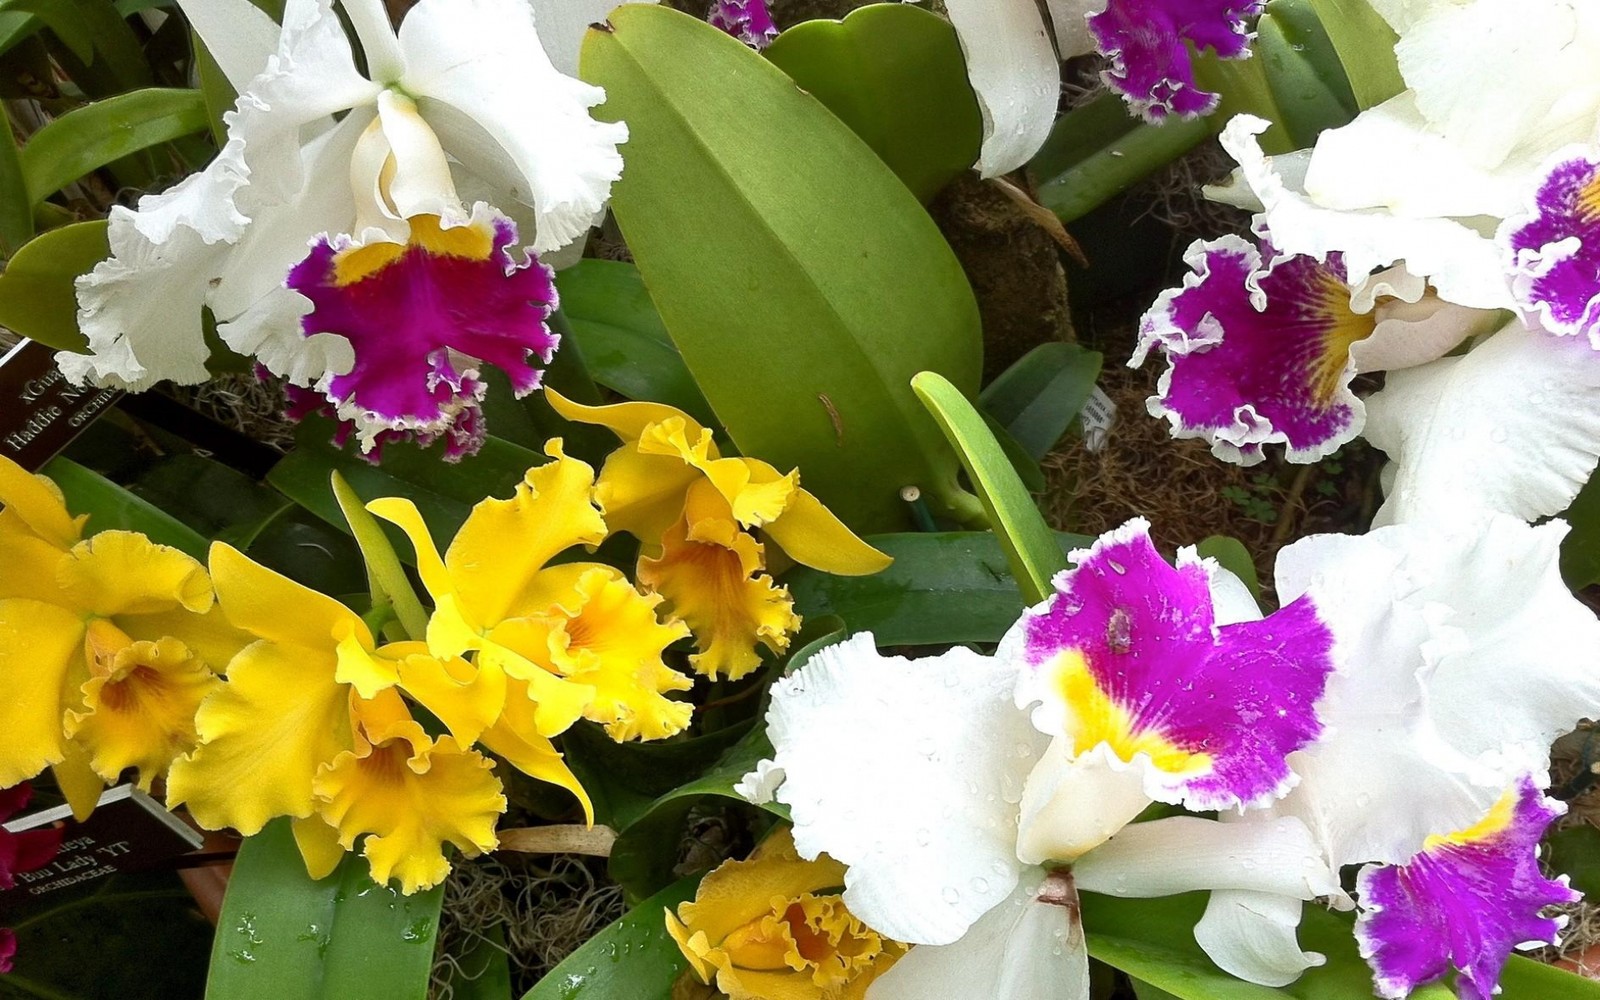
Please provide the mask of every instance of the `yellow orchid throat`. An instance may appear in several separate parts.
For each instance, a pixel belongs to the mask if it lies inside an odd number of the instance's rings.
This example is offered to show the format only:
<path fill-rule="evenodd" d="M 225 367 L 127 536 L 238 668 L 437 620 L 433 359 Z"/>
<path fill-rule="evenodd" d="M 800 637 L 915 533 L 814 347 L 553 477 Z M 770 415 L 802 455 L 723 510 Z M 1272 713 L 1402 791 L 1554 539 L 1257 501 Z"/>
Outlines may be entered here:
<path fill-rule="evenodd" d="M 198 560 L 131 531 L 107 531 L 85 536 L 86 517 L 71 515 L 56 485 L 0 457 L 0 563 L 6 567 L 0 578 L 0 705 L 0 788 L 10 787 L 50 767 L 77 816 L 87 818 L 105 784 L 117 780 L 124 769 L 137 768 L 139 784 L 147 790 L 176 757 L 194 745 L 194 708 L 216 682 L 215 673 L 247 639 L 229 627 L 215 608 L 211 580 Z"/>
<path fill-rule="evenodd" d="M 866 575 L 883 570 L 892 560 L 860 539 L 799 484 L 799 471 L 784 474 L 760 459 L 722 456 L 710 431 L 679 410 L 659 403 L 629 402 L 606 406 L 584 406 L 546 389 L 551 405 L 568 420 L 607 427 L 623 442 L 608 458 L 595 485 L 595 497 L 611 528 L 634 535 L 642 544 L 638 581 L 666 599 L 668 608 L 690 626 L 699 652 L 690 661 L 699 674 L 739 678 L 759 665 L 758 645 L 782 652 L 801 625 L 786 589 L 768 577 L 765 549 L 751 532 L 759 530 L 795 562 L 838 575 Z"/>
<path fill-rule="evenodd" d="M 771 835 L 748 860 L 727 862 L 704 878 L 693 901 L 665 914 L 666 926 L 698 977 L 735 1000 L 861 1000 L 872 982 L 906 952 L 906 946 L 883 938 L 855 918 L 832 890 L 843 884 L 844 867 L 826 856 L 807 862 L 797 855 L 789 829 Z"/>

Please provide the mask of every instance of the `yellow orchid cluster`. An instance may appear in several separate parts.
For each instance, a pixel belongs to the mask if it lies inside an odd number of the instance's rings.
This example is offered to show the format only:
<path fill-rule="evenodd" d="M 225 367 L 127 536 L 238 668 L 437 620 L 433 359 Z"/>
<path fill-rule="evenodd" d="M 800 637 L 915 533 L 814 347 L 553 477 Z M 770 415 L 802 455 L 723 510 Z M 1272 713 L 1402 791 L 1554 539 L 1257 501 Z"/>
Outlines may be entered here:
<path fill-rule="evenodd" d="M 257 639 L 228 666 L 227 683 L 207 696 L 197 715 L 198 746 L 170 769 L 168 805 L 185 804 L 200 825 L 252 834 L 275 816 L 293 816 L 296 839 L 313 877 L 325 876 L 360 839 L 376 882 L 396 878 L 407 894 L 436 885 L 448 874 L 446 843 L 471 856 L 496 848 L 496 822 L 506 807 L 501 785 L 480 745 L 527 774 L 571 790 L 592 820 L 591 801 L 550 740 L 583 718 L 599 723 L 617 740 L 669 737 L 687 727 L 692 706 L 666 697 L 692 684 L 662 661 L 665 649 L 689 631 L 656 615 L 660 597 L 642 594 L 617 570 L 595 562 L 550 563 L 563 551 L 603 541 L 607 529 L 593 501 L 594 470 L 565 455 L 558 439 L 546 446 L 553 461 L 528 471 L 512 498 L 480 501 L 441 556 L 416 506 L 405 499 L 376 499 L 367 509 L 404 530 L 416 549 L 419 573 L 435 604 L 424 638 L 380 644 L 364 620 L 343 605 L 261 567 L 225 545 L 214 546 L 210 563 L 219 601 L 231 622 Z M 407 706 L 409 699 L 441 722 L 447 733 L 431 737 Z"/>
<path fill-rule="evenodd" d="M 56 485 L 0 456 L 0 621 L 0 788 L 9 788 L 50 768 L 78 818 L 88 817 L 105 786 L 127 769 L 137 769 L 139 786 L 146 790 L 196 741 L 194 714 L 202 699 L 222 685 L 217 673 L 249 639 L 232 628 L 217 607 L 207 570 L 190 556 L 130 531 L 107 531 L 85 538 L 86 516 L 73 517 Z"/>
<path fill-rule="evenodd" d="M 726 862 L 701 880 L 695 899 L 665 913 L 667 928 L 700 980 L 734 1000 L 863 1000 L 871 983 L 906 953 L 906 945 L 882 937 L 851 915 L 838 893 L 844 882 L 845 867 L 824 855 L 811 862 L 798 857 L 791 831 L 786 827 L 769 836 L 747 860 Z"/>
<path fill-rule="evenodd" d="M 546 389 L 550 404 L 568 420 L 607 427 L 623 442 L 607 459 L 597 480 L 596 497 L 611 529 L 634 535 L 642 544 L 636 575 L 639 584 L 664 598 L 670 611 L 692 629 L 698 649 L 689 662 L 703 676 L 738 679 L 759 666 L 758 644 L 782 653 L 801 624 L 788 591 L 769 576 L 765 548 L 753 533 L 758 529 L 794 561 L 835 575 L 866 575 L 883 570 L 892 560 L 857 537 L 810 493 L 800 487 L 798 470 L 786 474 L 758 459 L 722 456 L 710 431 L 683 412 L 661 403 L 629 402 L 604 406 L 583 406 Z"/>

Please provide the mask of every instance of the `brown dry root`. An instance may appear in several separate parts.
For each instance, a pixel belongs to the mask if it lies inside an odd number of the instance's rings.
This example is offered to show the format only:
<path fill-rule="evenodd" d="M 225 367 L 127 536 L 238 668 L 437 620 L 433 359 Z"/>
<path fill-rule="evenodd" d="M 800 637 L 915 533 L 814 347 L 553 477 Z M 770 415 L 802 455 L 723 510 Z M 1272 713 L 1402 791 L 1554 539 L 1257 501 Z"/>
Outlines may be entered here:
<path fill-rule="evenodd" d="M 166 386 L 165 391 L 174 398 L 213 420 L 280 451 L 287 452 L 294 443 L 294 424 L 283 416 L 285 400 L 278 380 L 263 380 L 252 373 L 231 373 L 214 377 L 207 382 L 193 386 Z"/>
<path fill-rule="evenodd" d="M 571 855 L 522 856 L 490 857 L 458 862 L 447 883 L 430 989 L 430 1000 L 453 1000 L 452 977 L 463 975 L 461 960 L 498 928 L 504 936 L 516 997 L 530 988 L 555 965 L 626 911 L 621 888 L 604 880 L 604 860 Z"/>

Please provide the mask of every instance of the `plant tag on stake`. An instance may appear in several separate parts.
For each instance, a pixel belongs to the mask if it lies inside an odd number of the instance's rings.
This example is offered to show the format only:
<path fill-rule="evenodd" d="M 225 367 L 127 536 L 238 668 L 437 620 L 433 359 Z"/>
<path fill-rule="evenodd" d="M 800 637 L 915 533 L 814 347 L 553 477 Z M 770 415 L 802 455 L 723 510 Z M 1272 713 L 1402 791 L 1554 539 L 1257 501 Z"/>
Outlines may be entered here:
<path fill-rule="evenodd" d="M 72 819 L 70 806 L 64 805 L 15 818 L 3 827 L 13 834 L 60 824 L 62 840 L 56 856 L 40 869 L 15 873 L 15 887 L 0 891 L 0 913 L 24 909 L 112 875 L 152 868 L 176 856 L 189 853 L 201 847 L 204 837 L 174 816 L 148 795 L 128 783 L 103 792 L 90 819 L 80 823 Z"/>
<path fill-rule="evenodd" d="M 55 350 L 26 339 L 0 357 L 0 453 L 31 471 L 36 471 L 74 439 L 123 395 L 122 389 L 81 387 L 70 384 L 54 363 Z"/>
<path fill-rule="evenodd" d="M 1110 431 L 1115 422 L 1117 407 L 1104 391 L 1096 386 L 1080 412 L 1079 417 L 1085 447 L 1091 452 L 1099 452 L 1104 448 L 1108 440 Z"/>

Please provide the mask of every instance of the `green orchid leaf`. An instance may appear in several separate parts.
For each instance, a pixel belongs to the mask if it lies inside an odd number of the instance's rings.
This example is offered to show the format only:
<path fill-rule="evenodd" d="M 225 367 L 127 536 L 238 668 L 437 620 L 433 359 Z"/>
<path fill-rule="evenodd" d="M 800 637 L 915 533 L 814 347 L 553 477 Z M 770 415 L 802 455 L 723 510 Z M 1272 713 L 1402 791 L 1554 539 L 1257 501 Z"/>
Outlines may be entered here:
<path fill-rule="evenodd" d="M 921 205 L 863 141 L 775 66 L 731 37 L 694 17 L 660 6 L 631 3 L 615 9 L 608 24 L 586 35 L 581 76 L 607 90 L 597 115 L 629 124 L 628 167 L 614 189 L 613 209 L 663 321 L 705 396 L 741 453 L 801 472 L 806 486 L 857 532 L 906 528 L 910 517 L 900 490 L 915 485 L 936 501 L 955 496 L 956 459 L 907 388 L 917 370 L 936 370 L 975 395 L 981 356 L 977 307 L 960 265 Z"/>
<path fill-rule="evenodd" d="M 203 562 L 207 559 L 209 540 L 178 519 L 102 476 L 64 457 L 57 457 L 49 462 L 41 471 L 61 488 L 71 513 L 90 515 L 84 531 L 90 534 L 113 529 L 139 531 L 155 542 L 176 548 Z"/>
<path fill-rule="evenodd" d="M 122 94 L 80 107 L 47 124 L 29 139 L 19 156 L 29 198 L 36 204 L 74 181 L 129 154 L 206 129 L 208 123 L 205 98 L 199 90 L 152 88 Z"/>
<path fill-rule="evenodd" d="M 785 71 L 797 85 L 816 98 L 862 138 L 921 201 L 926 202 L 976 162 L 982 141 L 982 114 L 967 75 L 960 42 L 952 25 L 942 17 L 916 7 L 895 3 L 859 7 L 841 20 L 807 20 L 786 30 L 766 49 L 766 57 Z"/>
<path fill-rule="evenodd" d="M 277 819 L 242 845 L 231 875 L 213 947 L 205 997 L 212 1000 L 426 1000 L 444 887 L 408 896 L 371 882 L 366 859 L 350 854 L 329 877 L 314 882 L 307 874 L 287 819 Z"/>
<path fill-rule="evenodd" d="M 9 261 L 0 277 L 0 325 L 55 349 L 81 351 L 87 344 L 78 328 L 75 280 L 108 256 L 107 223 L 102 220 L 68 225 L 44 233 L 27 242 Z"/>
<path fill-rule="evenodd" d="M 1103 355 L 1075 344 L 1046 343 L 1030 351 L 985 387 L 979 398 L 980 409 L 999 421 L 1016 441 L 1036 460 L 1044 458 L 1067 431 L 1093 392 L 1102 366 Z"/>
<path fill-rule="evenodd" d="M 1309 5 L 1318 17 L 1341 63 L 1358 109 L 1365 110 L 1382 103 L 1405 89 L 1395 50 L 1398 36 L 1367 0 L 1308 0 Z"/>
<path fill-rule="evenodd" d="M 693 897 L 700 877 L 679 880 L 643 902 L 580 947 L 548 973 L 522 1000 L 672 1000 L 674 983 L 687 967 L 687 961 L 665 927 L 664 912 Z"/>
<path fill-rule="evenodd" d="M 87 64 L 94 60 L 95 37 L 91 25 L 79 18 L 75 3 L 68 0 L 0 0 L 0 11 L 7 13 L 27 14 L 37 18 L 48 28 L 75 57 Z"/>
<path fill-rule="evenodd" d="M 1333 44 L 1308 0 L 1271 0 L 1258 23 L 1250 61 L 1260 61 L 1281 113 L 1280 119 L 1297 148 L 1309 148 L 1323 130 L 1348 124 L 1360 109 Z"/>
<path fill-rule="evenodd" d="M 1563 516 L 1572 529 L 1562 543 L 1560 563 L 1563 579 L 1573 590 L 1580 590 L 1600 581 L 1600 474 L 1590 478 Z"/>
<path fill-rule="evenodd" d="M 0 135 L 0 249 L 7 255 L 14 253 L 31 239 L 35 231 L 33 214 L 14 134 L 8 118 Z"/>
<path fill-rule="evenodd" d="M 800 567 L 782 577 L 794 597 L 796 610 L 807 618 L 830 613 L 844 619 L 852 632 L 871 631 L 881 646 L 995 643 L 1018 618 L 1027 604 L 1011 574 L 999 540 L 992 532 L 930 532 L 868 536 L 867 541 L 896 560 L 885 571 L 866 577 L 840 577 Z M 1063 553 L 1093 544 L 1086 536 L 1056 534 L 1057 548 Z"/>
<path fill-rule="evenodd" d="M 1555 872 L 1570 875 L 1572 887 L 1592 898 L 1600 891 L 1600 830 L 1586 823 L 1561 829 L 1548 837 L 1550 866 Z"/>
<path fill-rule="evenodd" d="M 629 399 L 664 403 L 684 411 L 704 425 L 713 425 L 716 420 L 661 320 L 636 266 L 624 262 L 586 259 L 556 274 L 562 309 L 594 380 Z"/>
<path fill-rule="evenodd" d="M 1029 606 L 1052 594 L 1051 579 L 1066 562 L 1045 520 L 978 411 L 954 385 L 935 372 L 921 372 L 911 381 L 914 389 L 958 453 L 1006 556 L 1012 574 Z"/>

